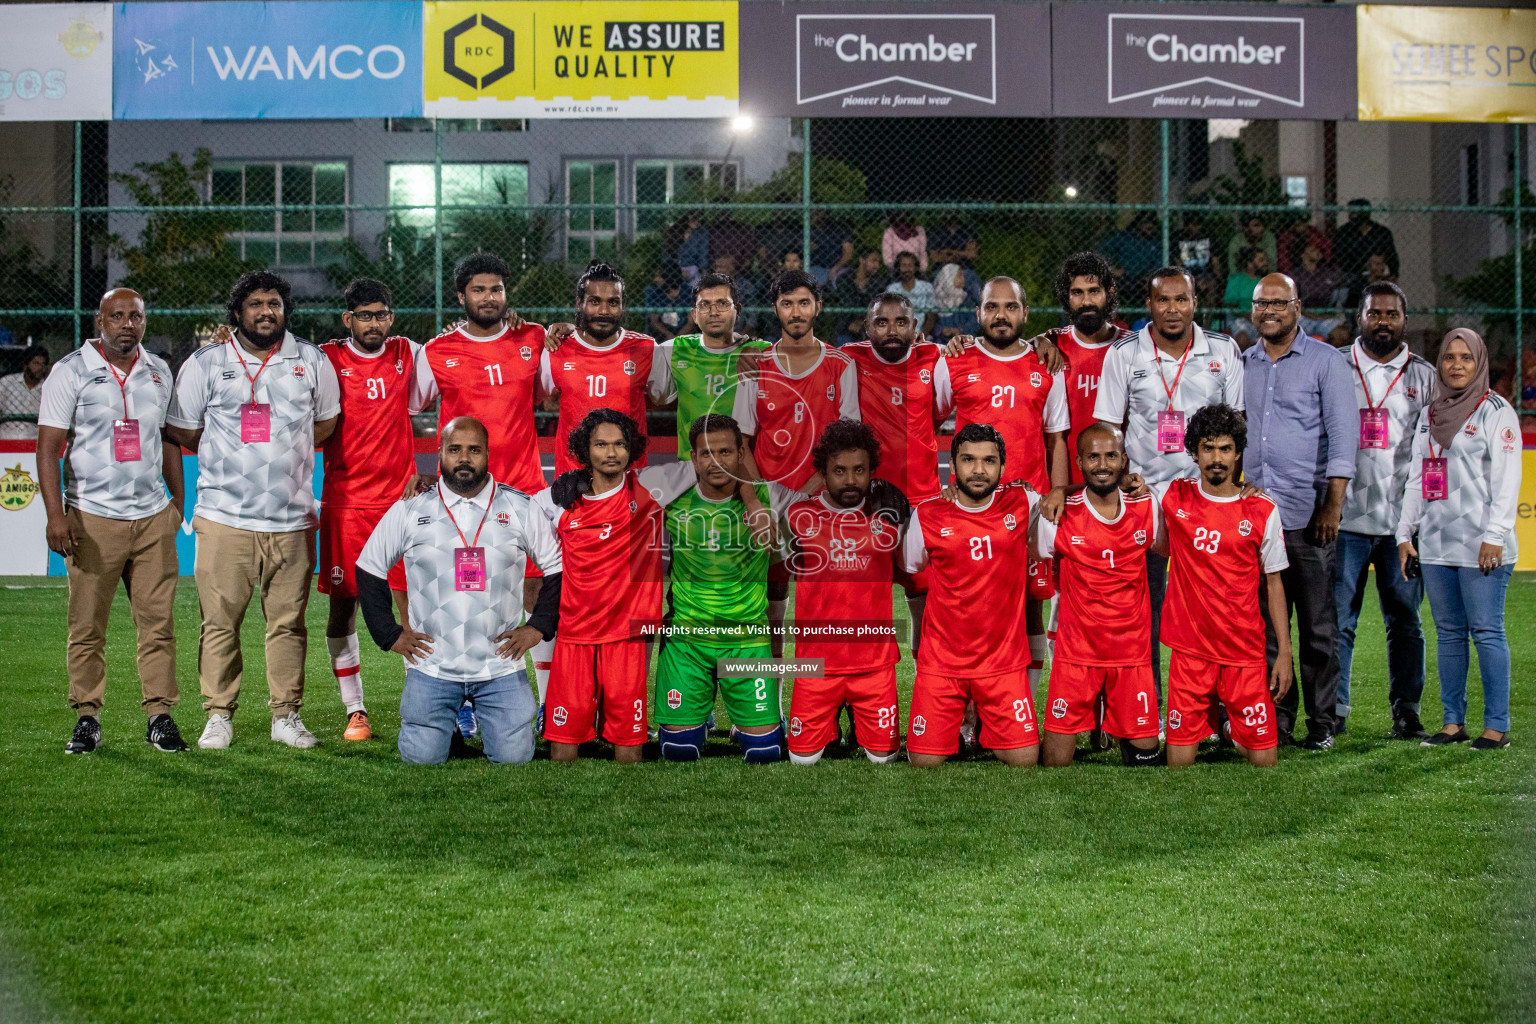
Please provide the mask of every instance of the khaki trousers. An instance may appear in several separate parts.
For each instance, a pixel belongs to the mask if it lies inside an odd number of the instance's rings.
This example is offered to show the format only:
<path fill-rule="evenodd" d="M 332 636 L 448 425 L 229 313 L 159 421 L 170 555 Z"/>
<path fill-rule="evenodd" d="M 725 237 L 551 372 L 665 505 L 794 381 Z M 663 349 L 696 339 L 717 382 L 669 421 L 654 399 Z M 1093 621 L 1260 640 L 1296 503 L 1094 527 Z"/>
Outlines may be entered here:
<path fill-rule="evenodd" d="M 181 521 L 178 511 L 169 504 L 162 512 L 137 520 L 119 520 L 92 515 L 70 506 L 65 514 L 77 540 L 76 551 L 66 561 L 69 588 L 67 660 L 69 679 L 69 704 L 81 716 L 97 716 L 104 704 L 106 632 L 110 610 L 120 581 L 124 584 L 137 633 L 137 666 L 141 684 L 143 708 L 148 715 L 166 713 L 179 702 L 173 614 L 177 576 L 176 537 Z"/>
<path fill-rule="evenodd" d="M 239 634 L 251 597 L 259 590 L 263 615 L 266 622 L 265 650 L 270 703 L 274 719 L 297 711 L 302 704 L 307 636 L 305 616 L 316 559 L 314 531 L 269 533 L 241 530 L 194 516 L 193 525 L 198 541 L 194 570 L 202 617 L 198 675 L 206 711 L 231 717 L 237 706 L 244 668 Z"/>

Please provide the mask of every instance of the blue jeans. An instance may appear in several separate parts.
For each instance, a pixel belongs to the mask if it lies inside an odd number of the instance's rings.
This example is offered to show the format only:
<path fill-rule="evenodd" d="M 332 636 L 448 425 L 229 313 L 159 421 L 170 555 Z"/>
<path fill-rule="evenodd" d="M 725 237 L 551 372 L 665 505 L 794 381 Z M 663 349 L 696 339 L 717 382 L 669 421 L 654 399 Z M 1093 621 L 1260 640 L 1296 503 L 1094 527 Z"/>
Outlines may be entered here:
<path fill-rule="evenodd" d="M 401 726 L 398 743 L 399 754 L 406 763 L 437 764 L 447 760 L 453 735 L 457 730 L 457 711 L 467 697 L 473 700 L 486 758 L 495 763 L 524 763 L 531 760 L 534 752 L 533 717 L 537 709 L 523 668 L 494 679 L 466 682 L 442 680 L 408 667 L 401 702 Z"/>
<path fill-rule="evenodd" d="M 1341 531 L 1338 536 L 1335 569 L 1335 597 L 1338 626 L 1337 643 L 1340 671 L 1336 713 L 1342 718 L 1349 714 L 1351 673 L 1356 631 L 1364 597 L 1369 568 L 1376 569 L 1376 586 L 1386 632 L 1389 702 L 1394 711 L 1400 707 L 1418 713 L 1425 680 L 1425 645 L 1419 613 L 1423 598 L 1423 579 L 1405 579 L 1400 569 L 1395 538 Z"/>
<path fill-rule="evenodd" d="M 1421 567 L 1437 634 L 1437 660 L 1445 725 L 1464 725 L 1466 721 L 1466 684 L 1469 665 L 1468 638 L 1476 645 L 1484 695 L 1483 728 L 1503 732 L 1508 730 L 1511 659 L 1505 631 L 1505 595 L 1514 567 L 1507 564 L 1484 576 L 1479 569 L 1425 564 Z"/>

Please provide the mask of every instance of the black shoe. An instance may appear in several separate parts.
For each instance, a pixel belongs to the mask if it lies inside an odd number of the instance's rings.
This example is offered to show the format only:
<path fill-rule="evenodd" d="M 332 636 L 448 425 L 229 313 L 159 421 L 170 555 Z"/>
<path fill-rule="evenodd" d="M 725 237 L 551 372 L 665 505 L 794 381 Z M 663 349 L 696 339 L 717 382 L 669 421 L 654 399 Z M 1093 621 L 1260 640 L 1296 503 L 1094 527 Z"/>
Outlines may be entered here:
<path fill-rule="evenodd" d="M 94 716 L 80 716 L 71 736 L 65 747 L 65 754 L 93 753 L 101 744 L 101 731 L 98 718 Z"/>
<path fill-rule="evenodd" d="M 1427 748 L 1466 742 L 1471 739 L 1463 726 L 1453 733 L 1438 732 L 1421 741 L 1421 746 Z"/>
<path fill-rule="evenodd" d="M 1334 734 L 1325 728 L 1310 727 L 1306 736 L 1298 745 L 1303 749 L 1314 752 L 1323 752 L 1332 750 L 1335 744 Z"/>
<path fill-rule="evenodd" d="M 1493 750 L 1506 748 L 1511 744 L 1507 734 L 1498 740 L 1490 740 L 1484 734 L 1471 741 L 1470 748 L 1474 750 Z"/>
<path fill-rule="evenodd" d="M 183 752 L 188 750 L 188 746 L 181 736 L 177 727 L 170 715 L 162 713 L 148 718 L 146 734 L 146 743 L 163 752 Z"/>
<path fill-rule="evenodd" d="M 1395 711 L 1392 729 L 1389 734 L 1389 738 L 1402 740 L 1425 739 L 1429 736 L 1428 732 L 1424 729 L 1417 713 L 1409 709 Z"/>

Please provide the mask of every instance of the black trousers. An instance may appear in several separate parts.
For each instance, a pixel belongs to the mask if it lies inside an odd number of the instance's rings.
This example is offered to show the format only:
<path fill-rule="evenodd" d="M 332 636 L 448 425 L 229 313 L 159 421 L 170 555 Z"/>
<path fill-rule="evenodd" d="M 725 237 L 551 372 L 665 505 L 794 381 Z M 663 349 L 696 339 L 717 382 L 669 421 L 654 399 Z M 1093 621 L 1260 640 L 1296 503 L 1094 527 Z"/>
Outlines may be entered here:
<path fill-rule="evenodd" d="M 1334 584 L 1336 541 L 1319 547 L 1308 540 L 1306 530 L 1284 530 L 1284 539 L 1289 565 L 1281 574 L 1286 596 L 1287 619 L 1295 618 L 1299 635 L 1295 651 L 1299 663 L 1295 684 L 1277 704 L 1278 727 L 1290 733 L 1297 722 L 1298 690 L 1307 714 L 1309 729 L 1333 733 L 1339 680 L 1336 601 Z M 1260 600 L 1265 625 L 1267 662 L 1272 667 L 1277 655 L 1277 641 L 1268 612 L 1267 592 L 1261 588 Z"/>

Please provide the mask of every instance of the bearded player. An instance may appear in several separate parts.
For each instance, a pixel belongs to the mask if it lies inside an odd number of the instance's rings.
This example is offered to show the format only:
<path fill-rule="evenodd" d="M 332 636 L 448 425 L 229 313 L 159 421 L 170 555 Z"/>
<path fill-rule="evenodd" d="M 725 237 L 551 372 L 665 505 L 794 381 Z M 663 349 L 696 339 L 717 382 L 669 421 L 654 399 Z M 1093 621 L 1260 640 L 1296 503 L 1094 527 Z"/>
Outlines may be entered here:
<path fill-rule="evenodd" d="M 860 419 L 871 426 L 882 453 L 876 476 L 889 481 L 914 504 L 939 494 L 934 372 L 943 350 L 917 337 L 918 320 L 909 298 L 898 293 L 887 293 L 872 300 L 864 316 L 866 339 L 844 346 L 840 351 L 854 361 L 858 376 Z M 922 575 L 914 577 L 898 571 L 908 605 L 914 654 L 919 646 L 927 583 Z"/>
<path fill-rule="evenodd" d="M 1158 534 L 1158 503 L 1148 491 L 1134 497 L 1121 494 L 1128 464 L 1120 431 L 1095 422 L 1078 435 L 1077 465 L 1086 486 L 1069 496 L 1055 525 L 1042 514 L 1033 523 L 1035 554 L 1042 559 L 1054 559 L 1059 573 L 1055 645 L 1049 681 L 1042 753 L 1043 764 L 1054 767 L 1072 764 L 1078 734 L 1097 729 L 1097 709 L 1103 701 L 1103 731 L 1121 739 L 1122 760 L 1128 765 L 1154 765 L 1158 759 L 1159 707 L 1151 669 L 1142 653 L 1150 640 L 1150 609 L 1144 561 Z"/>
<path fill-rule="evenodd" d="M 366 542 L 384 514 L 397 501 L 416 474 L 411 416 L 420 410 L 412 385 L 421 356 L 421 348 L 403 337 L 388 335 L 394 317 L 390 290 L 377 280 L 359 279 L 345 288 L 343 322 L 350 337 L 320 346 L 336 370 L 341 394 L 341 420 L 323 447 L 324 471 L 319 538 L 319 591 L 330 598 L 325 641 L 348 718 L 343 737 L 354 742 L 372 738 L 364 697 L 356 623 L 357 595 L 354 568 Z M 387 579 L 402 619 L 407 621 L 404 564 L 396 563 Z"/>
<path fill-rule="evenodd" d="M 1111 345 L 1132 333 L 1114 322 L 1117 298 L 1112 270 L 1103 255 L 1091 251 L 1074 254 L 1063 262 L 1056 281 L 1056 296 L 1069 321 L 1068 325 L 1050 329 L 1043 336 L 1060 350 L 1068 365 L 1065 376 L 1070 427 L 1066 443 L 1068 452 L 1075 456 L 1079 453 L 1077 439 L 1087 427 L 1097 422 L 1094 411 L 1105 356 Z M 1079 460 L 1073 457 L 1068 470 L 1072 483 L 1083 483 Z M 1038 337 L 1031 342 L 1039 347 Z"/>
<path fill-rule="evenodd" d="M 789 565 L 799 581 L 796 590 L 796 660 L 823 659 L 824 676 L 796 678 L 791 698 L 788 750 L 794 764 L 816 764 L 828 743 L 838 738 L 837 716 L 845 703 L 851 707 L 855 736 L 873 763 L 889 763 L 899 752 L 896 664 L 899 660 L 892 611 L 891 594 L 906 503 L 892 483 L 872 478 L 881 466 L 881 447 L 870 424 L 839 419 L 829 424 L 812 453 L 816 468 L 826 482 L 819 496 L 791 505 L 783 516 L 792 550 Z M 871 486 L 883 491 L 878 509 L 871 497 Z"/>
<path fill-rule="evenodd" d="M 1006 443 L 1000 432 L 986 423 L 969 423 L 955 434 L 951 448 L 952 478 L 957 491 L 954 502 L 933 498 L 914 509 L 903 544 L 903 564 L 910 573 L 930 568 L 928 606 L 912 695 L 907 743 L 910 762 L 918 766 L 940 765 L 957 751 L 967 701 L 974 701 L 980 719 L 979 742 L 1009 766 L 1034 766 L 1041 750 L 1029 676 L 1031 661 L 1024 625 L 1030 515 L 1039 495 L 1026 486 L 999 487 L 1005 472 Z"/>
<path fill-rule="evenodd" d="M 814 328 L 822 307 L 820 285 L 803 270 L 786 270 L 773 279 L 769 296 L 782 329 L 781 338 L 759 361 L 757 373 L 740 383 L 735 396 L 734 416 L 749 444 L 748 470 L 752 478 L 771 481 L 796 491 L 806 487 L 815 473 L 811 451 L 827 424 L 839 418 L 856 420 L 860 418 L 856 370 L 853 361 L 815 336 Z M 769 580 L 769 617 L 774 657 L 783 656 L 782 628 L 789 589 L 789 575 L 782 563 L 774 563 Z"/>
<path fill-rule="evenodd" d="M 580 744 L 595 740 L 600 715 L 603 737 L 615 747 L 616 762 L 638 763 L 648 733 L 646 636 L 654 633 L 662 617 L 663 507 L 695 484 L 696 474 L 691 461 L 635 470 L 644 459 L 646 440 L 635 421 L 621 412 L 601 407 L 588 413 L 568 437 L 570 452 L 583 468 L 561 477 L 534 500 L 555 525 L 564 565 L 558 634 L 554 644 L 544 732 L 553 761 L 575 761 Z"/>
<path fill-rule="evenodd" d="M 1273 766 L 1277 761 L 1278 734 L 1273 705 L 1292 685 L 1291 647 L 1286 600 L 1280 574 L 1288 565 L 1278 507 L 1263 493 L 1244 494 L 1236 480 L 1247 436 L 1243 414 L 1223 403 L 1200 408 L 1189 418 L 1184 441 L 1198 468 L 1199 478 L 1177 479 L 1159 488 L 1162 525 L 1156 548 L 1169 559 L 1169 587 L 1163 610 L 1161 642 L 1172 650 L 1168 681 L 1167 758 L 1170 768 L 1193 764 L 1198 743 L 1218 728 L 1218 706 L 1226 711 L 1232 741 L 1255 766 Z M 1266 670 L 1265 633 L 1261 605 L 1265 605 L 1280 645 L 1273 668 Z"/>
<path fill-rule="evenodd" d="M 1029 313 L 1024 288 L 1012 278 L 996 277 L 985 284 L 977 314 L 982 334 L 981 343 L 965 347 L 959 356 L 944 355 L 935 368 L 936 417 L 941 420 L 953 410 L 958 430 L 970 423 L 986 423 L 1000 431 L 1011 457 L 1002 483 L 1022 480 L 1040 495 L 1070 480 L 1066 439 L 1070 426 L 1064 374 L 1051 371 L 1044 352 L 1020 335 Z M 1027 570 L 1031 596 L 1026 610 L 1032 682 L 1037 684 L 1047 653 L 1047 638 L 1040 602 L 1053 594 L 1048 564 L 1032 561 Z"/>

